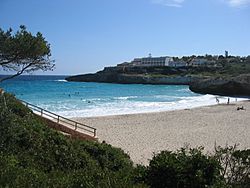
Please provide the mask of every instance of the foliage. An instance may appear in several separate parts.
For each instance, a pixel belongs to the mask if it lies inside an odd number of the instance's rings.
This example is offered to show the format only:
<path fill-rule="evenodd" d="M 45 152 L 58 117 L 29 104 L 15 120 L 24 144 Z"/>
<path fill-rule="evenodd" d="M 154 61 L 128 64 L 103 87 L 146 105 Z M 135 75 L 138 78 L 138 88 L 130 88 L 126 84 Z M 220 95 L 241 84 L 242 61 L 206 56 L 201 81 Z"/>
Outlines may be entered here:
<path fill-rule="evenodd" d="M 187 148 L 183 148 L 175 152 L 167 151 L 163 151 L 159 154 L 154 156 L 150 162 L 149 166 L 147 170 L 147 181 L 150 186 L 159 188 L 162 187 L 180 187 L 178 188 L 190 187 L 194 188 L 207 187 L 213 185 L 221 180 L 219 172 L 220 168 L 220 164 L 212 157 L 207 155 L 202 154 L 202 148 L 189 149 Z"/>
<path fill-rule="evenodd" d="M 215 151 L 215 156 L 222 166 L 221 173 L 225 180 L 227 185 L 232 185 L 230 186 L 235 187 L 246 188 L 250 186 L 250 149 L 244 150 L 238 150 L 236 146 L 236 145 L 232 146 L 228 146 L 224 148 L 223 148 L 219 146 L 215 148 L 216 152 Z"/>
<path fill-rule="evenodd" d="M 134 170 L 133 175 L 133 179 L 134 183 L 148 184 L 147 183 L 147 171 L 148 173 L 147 169 L 148 167 L 141 165 L 137 165 L 135 169 Z"/>
<path fill-rule="evenodd" d="M 3 78 L 2 81 L 8 79 L 15 77 L 24 73 L 28 73 L 39 70 L 45 71 L 53 69 L 54 65 L 54 61 L 50 59 L 51 54 L 50 45 L 39 31 L 36 35 L 32 35 L 32 33 L 27 31 L 25 26 L 20 26 L 20 30 L 13 34 L 11 29 L 7 30 L 6 32 L 0 28 L 0 65 L 5 71 L 9 71 L 16 72 L 13 76 Z"/>

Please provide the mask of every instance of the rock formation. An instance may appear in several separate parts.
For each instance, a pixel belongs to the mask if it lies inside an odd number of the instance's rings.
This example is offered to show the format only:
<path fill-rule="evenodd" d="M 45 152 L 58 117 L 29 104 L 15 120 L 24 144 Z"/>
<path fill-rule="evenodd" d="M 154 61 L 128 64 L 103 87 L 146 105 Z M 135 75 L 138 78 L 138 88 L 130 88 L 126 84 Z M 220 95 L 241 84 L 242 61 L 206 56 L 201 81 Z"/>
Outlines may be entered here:
<path fill-rule="evenodd" d="M 250 96 L 250 74 L 243 74 L 245 75 L 241 75 L 233 77 L 220 77 L 203 79 L 197 80 L 191 83 L 189 87 L 191 91 L 203 94 L 212 94 L 228 96 Z"/>
<path fill-rule="evenodd" d="M 111 83 L 134 84 L 162 84 L 183 85 L 188 85 L 199 78 L 196 76 L 191 76 L 187 74 L 189 68 L 181 68 L 159 67 L 107 67 L 103 70 L 93 74 L 87 74 L 72 76 L 66 78 L 67 81 L 88 82 L 98 82 Z"/>

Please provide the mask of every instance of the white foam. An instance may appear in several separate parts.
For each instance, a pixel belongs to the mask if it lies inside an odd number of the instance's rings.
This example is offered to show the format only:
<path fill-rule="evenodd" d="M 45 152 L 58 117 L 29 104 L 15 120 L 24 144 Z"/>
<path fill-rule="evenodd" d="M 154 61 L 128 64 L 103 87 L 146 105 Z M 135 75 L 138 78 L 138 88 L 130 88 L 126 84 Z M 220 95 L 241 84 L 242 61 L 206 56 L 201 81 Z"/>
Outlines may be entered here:
<path fill-rule="evenodd" d="M 105 99 L 105 98 L 101 99 L 101 98 L 90 99 L 91 103 L 87 103 L 88 99 L 84 99 L 83 103 L 76 103 L 72 101 L 62 101 L 54 105 L 50 104 L 43 105 L 42 107 L 46 107 L 46 109 L 50 110 L 63 116 L 70 117 L 90 117 L 101 116 L 114 115 L 131 114 L 153 112 L 159 112 L 163 111 L 176 110 L 206 106 L 218 104 L 215 102 L 217 97 L 221 103 L 226 103 L 229 97 L 223 97 L 211 95 L 198 95 L 200 96 L 184 97 L 176 97 L 177 100 L 173 101 L 146 101 L 130 100 L 126 100 L 134 96 L 122 97 L 117 97 L 117 100 L 112 100 L 112 98 Z M 236 99 L 230 97 L 230 102 L 236 101 Z M 237 101 L 246 100 L 246 99 L 237 98 Z M 52 110 L 51 106 L 54 106 Z"/>
<path fill-rule="evenodd" d="M 69 81 L 62 79 L 58 79 L 60 80 L 56 80 L 54 81 L 63 82 L 67 82 Z"/>
<path fill-rule="evenodd" d="M 114 97 L 114 99 L 119 100 L 126 100 L 131 99 L 138 98 L 138 96 L 127 96 L 123 97 Z"/>

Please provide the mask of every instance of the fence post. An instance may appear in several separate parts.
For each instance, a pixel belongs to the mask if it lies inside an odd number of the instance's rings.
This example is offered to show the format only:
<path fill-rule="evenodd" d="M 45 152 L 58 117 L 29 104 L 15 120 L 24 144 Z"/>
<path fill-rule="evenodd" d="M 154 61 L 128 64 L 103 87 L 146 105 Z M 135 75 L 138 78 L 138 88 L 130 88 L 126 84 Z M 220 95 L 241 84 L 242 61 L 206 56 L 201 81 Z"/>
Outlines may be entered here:
<path fill-rule="evenodd" d="M 94 129 L 94 137 L 96 137 L 96 129 Z"/>
<path fill-rule="evenodd" d="M 77 128 L 77 122 L 75 122 L 75 131 Z"/>
<path fill-rule="evenodd" d="M 59 122 L 59 117 L 61 116 L 58 116 L 57 121 L 58 124 Z"/>

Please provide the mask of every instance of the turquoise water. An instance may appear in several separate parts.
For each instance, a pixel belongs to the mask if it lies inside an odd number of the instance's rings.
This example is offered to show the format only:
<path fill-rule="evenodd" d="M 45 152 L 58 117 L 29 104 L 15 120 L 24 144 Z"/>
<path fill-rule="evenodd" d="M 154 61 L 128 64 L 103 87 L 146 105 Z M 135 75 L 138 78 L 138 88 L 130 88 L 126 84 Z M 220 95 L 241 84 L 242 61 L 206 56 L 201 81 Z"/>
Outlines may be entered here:
<path fill-rule="evenodd" d="M 161 85 L 123 84 L 94 83 L 74 82 L 67 82 L 64 80 L 65 76 L 22 76 L 18 78 L 1 83 L 0 87 L 2 87 L 7 91 L 15 94 L 17 98 L 21 99 L 51 111 L 67 117 L 86 117 L 135 113 L 152 112 L 189 108 L 214 104 L 216 103 L 215 96 L 211 95 L 201 95 L 191 92 L 188 88 L 188 86 L 180 85 Z M 221 97 L 220 100 L 227 100 Z"/>

